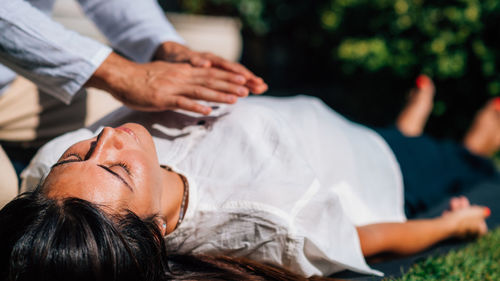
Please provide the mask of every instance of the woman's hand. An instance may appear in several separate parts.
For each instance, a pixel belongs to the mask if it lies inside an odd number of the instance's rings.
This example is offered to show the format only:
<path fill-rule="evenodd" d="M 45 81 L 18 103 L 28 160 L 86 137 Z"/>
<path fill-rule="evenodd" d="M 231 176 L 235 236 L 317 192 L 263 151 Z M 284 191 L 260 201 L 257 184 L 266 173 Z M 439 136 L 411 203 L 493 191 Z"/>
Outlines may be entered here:
<path fill-rule="evenodd" d="M 143 64 L 137 64 L 123 58 L 113 52 L 96 71 L 85 86 L 99 88 L 107 91 L 130 108 L 143 111 L 160 111 L 170 109 L 181 109 L 206 114 L 210 114 L 211 108 L 200 104 L 194 100 L 201 100 L 224 103 L 235 103 L 239 97 L 246 97 L 249 93 L 248 88 L 244 86 L 248 81 L 243 75 L 233 72 L 225 71 L 217 68 L 197 67 L 183 63 L 171 63 L 160 61 Z"/>
<path fill-rule="evenodd" d="M 357 227 L 358 234 L 362 251 L 365 257 L 372 256 L 379 253 L 388 252 L 405 255 L 414 254 L 423 250 L 443 240 L 454 237 L 462 238 L 466 236 L 477 235 L 484 235 L 487 231 L 487 226 L 485 220 L 490 214 L 489 208 L 478 206 L 465 206 L 446 212 L 440 217 L 429 219 L 409 220 L 403 223 L 385 223 L 373 224 Z"/>
<path fill-rule="evenodd" d="M 480 206 L 470 206 L 456 210 L 445 212 L 441 217 L 449 224 L 451 229 L 453 229 L 452 236 L 460 238 L 464 238 L 470 236 L 483 235 L 487 233 L 488 229 L 485 219 L 489 216 L 491 212 L 489 208 Z"/>
<path fill-rule="evenodd" d="M 173 42 L 165 42 L 157 49 L 154 56 L 153 60 L 161 60 L 169 62 L 182 63 L 188 63 L 196 67 L 208 68 L 212 67 L 242 75 L 246 80 L 245 86 L 254 94 L 262 94 L 269 88 L 262 78 L 258 77 L 242 65 L 238 63 L 229 61 L 213 54 L 212 53 L 192 51 L 186 46 Z"/>

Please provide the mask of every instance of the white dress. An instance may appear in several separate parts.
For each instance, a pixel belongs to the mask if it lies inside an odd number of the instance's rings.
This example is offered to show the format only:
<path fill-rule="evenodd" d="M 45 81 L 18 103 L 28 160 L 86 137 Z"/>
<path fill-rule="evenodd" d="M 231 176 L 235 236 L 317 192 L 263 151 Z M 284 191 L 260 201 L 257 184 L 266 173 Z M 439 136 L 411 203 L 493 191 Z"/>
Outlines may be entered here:
<path fill-rule="evenodd" d="M 146 126 L 153 135 L 160 162 L 185 175 L 189 182 L 189 204 L 183 223 L 165 238 L 169 251 L 184 253 L 213 253 L 240 256 L 285 267 L 304 275 L 328 275 L 346 269 L 369 274 L 382 274 L 367 265 L 362 254 L 355 226 L 381 222 L 404 222 L 402 178 L 398 163 L 388 145 L 372 130 L 347 120 L 314 98 L 300 96 L 292 98 L 253 97 L 241 100 L 235 106 L 220 106 L 208 117 L 169 111 L 161 113 L 136 113 L 123 109 L 113 113 L 90 129 L 83 129 L 64 135 L 43 147 L 23 174 L 26 187 L 37 183 L 67 147 L 80 140 L 88 138 L 99 132 L 98 127 L 103 124 L 114 126 L 132 120 Z"/>

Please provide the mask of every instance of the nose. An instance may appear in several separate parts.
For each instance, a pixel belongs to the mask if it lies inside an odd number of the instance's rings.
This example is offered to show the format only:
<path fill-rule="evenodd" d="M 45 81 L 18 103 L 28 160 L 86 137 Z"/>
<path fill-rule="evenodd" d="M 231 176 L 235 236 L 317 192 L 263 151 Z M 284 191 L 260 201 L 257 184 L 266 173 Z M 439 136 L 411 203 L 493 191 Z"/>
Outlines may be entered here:
<path fill-rule="evenodd" d="M 86 158 L 99 158 L 106 157 L 113 152 L 121 150 L 124 146 L 122 141 L 118 133 L 113 128 L 109 127 L 105 127 L 97 137 L 96 141 L 92 143 L 92 145 L 89 151 L 90 155 Z"/>

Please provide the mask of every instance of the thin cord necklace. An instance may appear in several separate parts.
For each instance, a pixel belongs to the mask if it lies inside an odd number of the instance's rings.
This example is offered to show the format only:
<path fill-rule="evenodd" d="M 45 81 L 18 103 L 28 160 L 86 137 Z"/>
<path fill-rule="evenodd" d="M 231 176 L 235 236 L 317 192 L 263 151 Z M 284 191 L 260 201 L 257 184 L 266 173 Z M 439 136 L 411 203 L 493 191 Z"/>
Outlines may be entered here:
<path fill-rule="evenodd" d="M 183 190 L 183 195 L 179 213 L 179 218 L 175 227 L 175 229 L 178 227 L 183 220 L 185 215 L 185 211 L 189 190 L 189 184 L 186 178 L 182 175 L 177 173 L 180 177 L 183 183 L 184 191 Z M 171 168 L 165 165 L 160 165 L 160 167 L 170 172 L 174 172 Z"/>

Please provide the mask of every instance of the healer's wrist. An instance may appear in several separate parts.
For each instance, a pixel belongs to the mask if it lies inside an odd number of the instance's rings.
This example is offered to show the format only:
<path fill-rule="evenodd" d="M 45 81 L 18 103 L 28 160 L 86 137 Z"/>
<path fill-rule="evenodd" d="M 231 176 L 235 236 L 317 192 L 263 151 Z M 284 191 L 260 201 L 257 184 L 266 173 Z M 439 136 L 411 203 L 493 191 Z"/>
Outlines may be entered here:
<path fill-rule="evenodd" d="M 134 72 L 137 68 L 137 64 L 122 57 L 116 53 L 112 52 L 103 62 L 97 69 L 90 78 L 84 85 L 86 87 L 93 87 L 112 93 L 123 87 L 123 82 L 134 76 Z"/>

